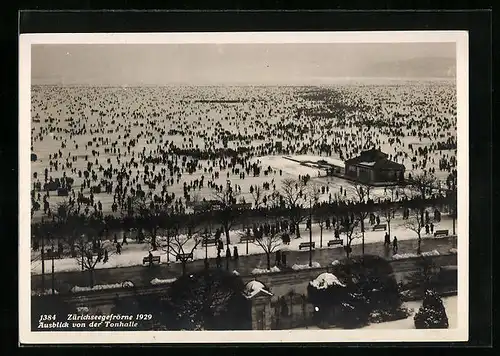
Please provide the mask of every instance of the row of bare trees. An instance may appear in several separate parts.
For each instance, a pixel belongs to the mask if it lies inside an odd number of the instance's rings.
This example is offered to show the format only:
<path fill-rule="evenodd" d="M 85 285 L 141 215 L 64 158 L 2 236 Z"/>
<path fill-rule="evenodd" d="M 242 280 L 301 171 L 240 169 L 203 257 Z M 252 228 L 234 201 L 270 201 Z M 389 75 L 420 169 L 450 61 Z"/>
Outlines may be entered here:
<path fill-rule="evenodd" d="M 150 243 L 153 251 L 161 250 L 165 252 L 168 260 L 172 257 L 181 261 L 184 270 L 190 256 L 205 237 L 200 236 L 201 228 L 194 215 L 185 214 L 181 216 L 172 213 L 172 209 L 168 204 L 156 202 L 144 196 L 134 198 L 126 218 L 133 219 L 144 233 L 144 242 Z M 77 259 L 83 270 L 93 271 L 97 263 L 95 256 L 95 239 L 100 240 L 103 231 L 107 231 L 106 219 L 88 219 L 76 213 L 74 202 L 65 202 L 59 205 L 50 231 L 39 232 L 43 235 L 48 233 L 69 244 L 72 256 Z M 280 189 L 272 192 L 270 204 L 283 209 L 289 222 L 290 230 L 296 238 L 300 238 L 300 225 L 307 217 L 312 222 L 313 211 L 322 235 L 326 217 L 332 212 L 318 213 L 321 194 L 321 186 L 313 181 L 287 178 L 282 180 Z M 368 185 L 351 182 L 346 189 L 349 193 L 348 198 L 353 205 L 352 212 L 354 219 L 344 219 L 341 228 L 346 240 L 346 253 L 349 254 L 352 242 L 361 235 L 363 254 L 364 248 L 365 220 L 373 209 L 370 205 L 370 195 L 372 188 Z M 226 188 L 214 192 L 212 198 L 217 204 L 219 223 L 226 237 L 226 246 L 231 244 L 229 231 L 241 212 L 235 207 L 240 194 L 228 184 Z M 418 198 L 423 201 L 432 194 L 436 186 L 436 179 L 433 175 L 423 174 L 414 176 L 411 182 L 404 187 L 386 187 L 386 196 L 388 200 L 394 200 L 394 194 L 412 199 Z M 424 220 L 425 204 L 412 208 L 409 218 L 405 222 L 407 228 L 415 232 L 418 238 L 418 253 L 420 253 L 421 237 L 425 225 Z M 255 241 L 268 256 L 269 261 L 271 255 L 280 245 L 283 237 L 278 233 Z M 385 204 L 381 212 L 387 223 L 390 236 L 391 222 L 398 204 Z M 262 190 L 257 186 L 252 191 L 254 209 L 259 207 L 262 199 Z M 347 200 L 346 195 L 336 197 L 340 200 Z M 312 239 L 311 228 L 308 236 Z"/>

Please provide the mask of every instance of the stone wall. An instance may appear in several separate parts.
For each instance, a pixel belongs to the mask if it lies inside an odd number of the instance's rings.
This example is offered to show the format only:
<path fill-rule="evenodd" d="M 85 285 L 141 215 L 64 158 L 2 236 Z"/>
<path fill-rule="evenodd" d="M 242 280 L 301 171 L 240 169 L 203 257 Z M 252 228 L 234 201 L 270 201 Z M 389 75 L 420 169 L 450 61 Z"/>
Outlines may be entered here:
<path fill-rule="evenodd" d="M 274 295 L 273 300 L 286 295 L 291 291 L 298 294 L 307 294 L 307 287 L 310 281 L 314 279 L 320 274 L 326 272 L 332 272 L 334 266 L 294 271 L 284 271 L 277 273 L 259 275 L 241 276 L 245 283 L 251 280 L 257 280 L 263 283 Z M 135 293 L 142 294 L 164 293 L 165 286 L 155 288 L 149 287 L 148 289 L 132 291 L 129 289 L 124 289 L 84 293 L 77 295 L 68 295 L 67 300 L 75 306 L 87 306 L 94 310 L 99 310 L 104 313 L 108 312 L 114 304 L 114 299 L 117 294 L 126 299 L 129 294 L 132 298 Z M 394 274 L 398 282 L 404 279 L 406 275 L 418 269 L 418 258 L 413 258 L 402 260 L 395 260 L 390 262 L 393 268 Z M 451 254 L 438 256 L 426 257 L 431 260 L 438 266 L 448 266 L 457 265 L 457 255 Z"/>
<path fill-rule="evenodd" d="M 314 279 L 320 274 L 326 272 L 333 272 L 333 266 L 327 267 L 316 268 L 294 271 L 284 271 L 276 273 L 248 276 L 242 276 L 245 283 L 254 279 L 259 281 L 268 287 L 271 292 L 277 297 L 285 295 L 292 290 L 296 293 L 301 294 L 306 294 L 309 282 Z M 392 267 L 397 281 L 402 281 L 410 273 L 418 269 L 418 264 L 419 258 L 411 258 L 409 259 L 389 261 Z M 451 253 L 450 255 L 430 256 L 425 258 L 433 261 L 438 267 L 442 266 L 457 265 L 457 255 Z"/>

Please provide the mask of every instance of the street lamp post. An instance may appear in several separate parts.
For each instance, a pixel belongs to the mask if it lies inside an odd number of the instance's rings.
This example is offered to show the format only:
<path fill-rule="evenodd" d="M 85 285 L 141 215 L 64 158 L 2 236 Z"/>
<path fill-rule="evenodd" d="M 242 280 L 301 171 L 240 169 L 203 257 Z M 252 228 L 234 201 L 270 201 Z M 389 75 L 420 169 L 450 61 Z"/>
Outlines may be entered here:
<path fill-rule="evenodd" d="M 55 282 L 54 265 L 54 244 L 52 239 L 52 244 L 51 261 L 51 279 L 52 295 L 56 294 L 55 293 Z"/>
<path fill-rule="evenodd" d="M 309 204 L 310 202 L 309 213 L 309 267 L 312 267 L 312 203 L 310 199 Z"/>

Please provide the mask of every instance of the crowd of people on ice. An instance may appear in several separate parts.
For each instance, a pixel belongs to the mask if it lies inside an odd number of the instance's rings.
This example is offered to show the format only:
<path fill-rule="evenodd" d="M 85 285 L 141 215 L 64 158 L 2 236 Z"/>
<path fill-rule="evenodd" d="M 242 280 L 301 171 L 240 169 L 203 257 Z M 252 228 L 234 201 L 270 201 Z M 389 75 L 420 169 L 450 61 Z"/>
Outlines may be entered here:
<path fill-rule="evenodd" d="M 263 199 L 268 199 L 274 191 L 280 190 L 279 182 L 285 174 L 282 170 L 262 165 L 259 156 L 301 154 L 334 155 L 347 160 L 366 148 L 381 147 L 387 150 L 390 158 L 406 165 L 407 169 L 456 175 L 455 134 L 456 99 L 453 87 L 440 86 L 390 87 L 353 87 L 317 90 L 316 100 L 306 100 L 307 94 L 299 89 L 288 88 L 274 93 L 264 89 L 249 93 L 240 88 L 240 92 L 193 88 L 187 92 L 180 89 L 144 88 L 89 88 L 40 86 L 32 89 L 32 186 L 31 191 L 32 213 L 50 218 L 55 212 L 53 196 L 66 197 L 75 204 L 78 212 L 97 216 L 130 211 L 135 199 L 143 198 L 152 206 L 156 204 L 169 207 L 173 213 L 186 213 L 200 195 L 207 197 L 226 188 L 225 180 L 231 182 L 234 189 L 243 195 L 258 187 L 263 190 Z M 215 99 L 236 96 L 242 99 L 234 102 Z M 213 100 L 192 100 L 197 96 L 205 98 L 212 96 Z M 329 193 L 329 203 L 336 199 Z M 245 181 L 251 182 L 250 189 Z"/>

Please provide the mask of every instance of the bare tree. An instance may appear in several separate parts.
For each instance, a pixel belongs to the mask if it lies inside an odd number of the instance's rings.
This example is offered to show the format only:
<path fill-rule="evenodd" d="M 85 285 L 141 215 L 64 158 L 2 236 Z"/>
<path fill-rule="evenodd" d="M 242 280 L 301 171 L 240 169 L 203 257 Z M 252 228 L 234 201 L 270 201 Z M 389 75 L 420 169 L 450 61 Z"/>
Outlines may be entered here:
<path fill-rule="evenodd" d="M 282 200 L 283 198 L 279 191 L 274 190 L 269 196 L 265 197 L 266 201 L 266 205 L 271 208 L 274 209 L 280 208 L 282 205 Z"/>
<path fill-rule="evenodd" d="M 414 208 L 415 209 L 410 209 L 410 213 L 408 219 L 405 220 L 404 225 L 406 228 L 416 233 L 418 238 L 418 243 L 417 254 L 421 254 L 421 237 L 422 229 L 424 228 L 424 224 L 421 218 L 421 214 L 420 209 Z"/>
<path fill-rule="evenodd" d="M 266 255 L 267 265 L 267 269 L 270 270 L 271 266 L 271 254 L 276 251 L 276 250 L 282 243 L 282 237 L 281 233 L 276 233 L 274 234 L 270 234 L 267 236 L 263 236 L 259 239 L 255 239 L 254 244 L 261 247 Z"/>
<path fill-rule="evenodd" d="M 455 235 L 456 231 L 457 205 L 457 171 L 455 170 L 448 175 L 446 182 L 447 186 L 446 197 L 448 201 L 451 208 L 452 226 L 452 234 Z"/>
<path fill-rule="evenodd" d="M 98 262 L 98 258 L 94 254 L 93 242 L 86 239 L 85 235 L 81 235 L 76 242 L 76 251 L 77 253 L 75 259 L 83 271 L 89 271 L 89 280 L 91 289 L 94 285 L 94 273 L 95 267 L 99 261 Z"/>
<path fill-rule="evenodd" d="M 391 234 L 391 222 L 398 208 L 398 206 L 395 201 L 394 197 L 399 195 L 399 186 L 391 186 L 385 188 L 385 195 L 388 201 L 384 205 L 383 214 L 387 223 L 389 237 Z"/>
<path fill-rule="evenodd" d="M 256 185 L 255 188 L 252 185 L 250 188 L 250 192 L 254 201 L 254 208 L 257 209 L 259 208 L 262 203 L 263 193 L 263 192 L 260 186 Z"/>
<path fill-rule="evenodd" d="M 355 212 L 356 217 L 360 224 L 361 233 L 362 237 L 362 253 L 364 256 L 365 234 L 365 220 L 368 216 L 370 212 L 368 204 L 371 186 L 356 182 L 350 182 L 347 189 L 351 194 L 356 203 Z"/>
<path fill-rule="evenodd" d="M 194 257 L 193 255 L 198 245 L 202 242 L 202 238 L 198 238 L 198 230 L 195 230 L 194 225 L 194 221 L 192 218 L 188 218 L 186 224 L 186 232 L 183 234 L 180 233 L 180 227 L 178 224 L 175 228 L 171 229 L 167 241 L 166 240 L 167 245 L 163 244 L 161 245 L 162 250 L 171 255 L 175 260 L 179 260 L 182 265 L 182 272 L 185 276 L 187 262 Z"/>
<path fill-rule="evenodd" d="M 299 225 L 305 217 L 303 211 L 304 198 L 306 198 L 306 194 L 305 190 L 306 184 L 303 180 L 296 180 L 287 178 L 282 180 L 282 184 L 281 189 L 284 202 L 288 212 L 291 222 L 291 226 L 294 228 L 297 238 L 300 238 L 300 232 Z"/>
<path fill-rule="evenodd" d="M 420 198 L 420 214 L 421 224 L 424 225 L 425 200 L 431 195 L 436 187 L 437 183 L 437 179 L 434 174 L 429 173 L 425 172 L 423 173 L 415 174 L 409 182 L 410 195 L 412 195 L 413 199 Z"/>
<path fill-rule="evenodd" d="M 346 253 L 347 258 L 349 258 L 352 251 L 352 243 L 354 240 L 360 238 L 359 233 L 356 229 L 359 224 L 359 222 L 356 218 L 354 221 L 350 221 L 348 217 L 347 219 L 345 219 L 341 227 L 342 227 L 342 231 L 345 235 L 346 239 L 346 246 L 344 246 L 344 249 Z"/>
<path fill-rule="evenodd" d="M 221 213 L 217 215 L 220 217 L 222 226 L 224 230 L 226 237 L 226 245 L 231 245 L 229 233 L 233 223 L 238 214 L 238 213 L 234 207 L 237 201 L 238 193 L 228 184 L 224 189 L 218 191 L 214 191 L 213 194 L 214 199 L 216 200 L 220 208 Z"/>
<path fill-rule="evenodd" d="M 152 250 L 155 251 L 157 250 L 157 240 L 158 232 L 162 218 L 165 215 L 169 205 L 158 202 L 156 202 L 152 199 L 149 199 L 143 196 L 144 197 L 134 197 L 132 200 L 132 206 L 133 210 L 137 217 L 141 218 L 141 227 L 145 227 L 148 234 L 148 238 L 151 245 Z"/>

